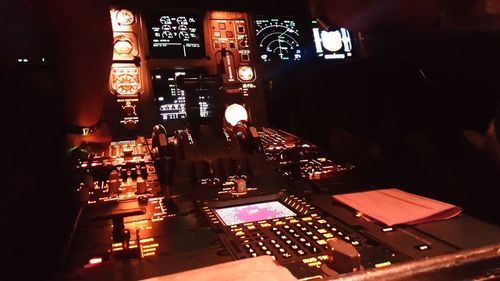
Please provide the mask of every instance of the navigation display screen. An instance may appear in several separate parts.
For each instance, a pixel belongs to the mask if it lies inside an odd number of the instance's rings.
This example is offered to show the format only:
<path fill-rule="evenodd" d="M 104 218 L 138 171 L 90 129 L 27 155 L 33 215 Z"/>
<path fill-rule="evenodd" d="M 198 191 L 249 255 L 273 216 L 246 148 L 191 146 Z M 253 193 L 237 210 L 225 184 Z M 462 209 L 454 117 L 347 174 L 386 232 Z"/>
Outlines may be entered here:
<path fill-rule="evenodd" d="M 314 39 L 315 49 L 317 56 L 326 60 L 341 60 L 351 58 L 353 57 L 353 41 L 349 32 L 346 28 L 341 28 L 332 30 L 328 30 L 321 25 L 318 21 L 314 20 L 312 21 L 313 29 L 313 33 Z"/>
<path fill-rule="evenodd" d="M 284 217 L 295 216 L 296 214 L 281 203 L 277 201 L 272 201 L 270 202 L 259 203 L 240 206 L 230 207 L 225 208 L 215 209 L 215 211 L 225 225 L 232 225 L 251 222 L 270 219 L 280 218 Z"/>
<path fill-rule="evenodd" d="M 302 55 L 302 51 L 300 43 L 300 32 L 295 19 L 291 18 L 269 17 L 260 17 L 255 20 L 255 29 L 261 60 L 264 62 L 295 61 L 299 61 Z"/>
<path fill-rule="evenodd" d="M 202 22 L 199 16 L 195 15 L 166 13 L 149 15 L 147 19 L 147 23 L 149 34 L 149 43 L 151 56 L 157 58 L 201 58 L 205 56 Z"/>

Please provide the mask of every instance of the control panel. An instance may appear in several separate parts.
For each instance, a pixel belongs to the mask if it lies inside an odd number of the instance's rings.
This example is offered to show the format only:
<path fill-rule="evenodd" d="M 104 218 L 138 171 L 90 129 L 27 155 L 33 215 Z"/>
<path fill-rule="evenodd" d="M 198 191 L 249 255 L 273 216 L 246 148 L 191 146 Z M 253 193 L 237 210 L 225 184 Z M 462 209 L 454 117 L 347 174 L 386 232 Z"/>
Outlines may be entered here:
<path fill-rule="evenodd" d="M 84 153 L 76 157 L 75 172 L 79 183 L 75 190 L 81 201 L 81 210 L 70 244 L 64 275 L 67 280 L 139 280 L 236 260 L 268 255 L 301 280 L 318 280 L 343 274 L 384 267 L 418 258 L 424 258 L 453 252 L 461 248 L 422 230 L 402 227 L 388 228 L 334 201 L 331 196 L 340 186 L 353 188 L 351 180 L 358 169 L 352 163 L 336 163 L 316 145 L 293 134 L 267 124 L 267 101 L 274 98 L 270 80 L 307 60 L 317 63 L 356 59 L 356 40 L 347 29 L 328 27 L 319 19 L 287 12 L 288 10 L 263 13 L 261 9 L 225 9 L 214 3 L 189 8 L 153 3 L 149 4 L 113 7 L 110 12 L 113 27 L 114 51 L 104 116 L 115 139 L 103 153 Z"/>

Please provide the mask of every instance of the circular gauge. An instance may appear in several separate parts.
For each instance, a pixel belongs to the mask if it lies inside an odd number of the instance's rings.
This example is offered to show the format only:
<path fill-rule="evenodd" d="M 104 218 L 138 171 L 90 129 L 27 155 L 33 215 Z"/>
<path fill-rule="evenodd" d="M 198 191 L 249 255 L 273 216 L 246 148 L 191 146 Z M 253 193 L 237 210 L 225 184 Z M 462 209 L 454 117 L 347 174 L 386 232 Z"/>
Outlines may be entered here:
<path fill-rule="evenodd" d="M 119 76 L 116 79 L 113 84 L 113 89 L 120 95 L 134 95 L 138 93 L 139 88 L 139 84 L 138 82 L 133 75 L 127 74 L 123 74 Z"/>
<path fill-rule="evenodd" d="M 115 41 L 114 48 L 115 53 L 119 55 L 129 55 L 131 54 L 133 50 L 133 46 L 131 42 L 125 37 L 121 37 L 117 40 Z"/>
<path fill-rule="evenodd" d="M 116 15 L 117 22 L 121 25 L 130 25 L 134 23 L 134 17 L 133 13 L 128 10 L 123 9 L 119 11 L 118 11 Z"/>
<path fill-rule="evenodd" d="M 264 62 L 278 61 L 301 60 L 301 49 L 300 45 L 299 32 L 295 21 L 290 19 L 260 19 L 255 21 L 256 27 L 256 36 L 259 44 L 260 56 Z"/>
<path fill-rule="evenodd" d="M 250 81 L 254 79 L 254 72 L 252 67 L 247 65 L 243 65 L 238 67 L 238 77 L 239 77 L 241 81 Z"/>

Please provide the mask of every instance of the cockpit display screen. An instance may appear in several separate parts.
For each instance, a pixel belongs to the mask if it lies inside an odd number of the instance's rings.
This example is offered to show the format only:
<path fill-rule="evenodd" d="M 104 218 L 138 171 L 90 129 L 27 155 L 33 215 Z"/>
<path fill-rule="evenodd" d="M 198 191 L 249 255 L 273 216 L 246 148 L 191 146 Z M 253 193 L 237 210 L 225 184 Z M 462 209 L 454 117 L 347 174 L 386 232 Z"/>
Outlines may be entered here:
<path fill-rule="evenodd" d="M 258 221 L 286 217 L 295 216 L 296 214 L 284 205 L 278 201 L 269 201 L 271 202 L 266 202 L 246 205 L 230 207 L 215 209 L 215 212 L 224 223 L 226 225 L 233 225 L 238 224 Z"/>
<path fill-rule="evenodd" d="M 270 17 L 258 17 L 255 21 L 255 27 L 256 37 L 259 49 L 259 54 L 262 61 L 267 63 L 269 62 L 292 61 L 297 61 L 301 60 L 302 54 L 302 50 L 300 36 L 300 31 L 297 25 L 297 21 L 292 18 Z"/>
<path fill-rule="evenodd" d="M 205 56 L 203 33 L 202 23 L 200 17 L 196 15 L 163 13 L 162 14 L 148 15 L 147 22 L 149 34 L 149 43 L 151 56 L 155 58 L 201 58 Z"/>
<path fill-rule="evenodd" d="M 166 122 L 170 120 L 182 120 L 188 118 L 187 103 L 187 93 L 178 87 L 176 80 L 178 76 L 189 74 L 193 74 L 195 72 L 185 71 L 160 70 L 153 71 L 152 79 L 155 98 L 161 121 Z M 199 118 L 205 118 L 210 117 L 212 113 L 210 104 L 211 104 L 210 98 L 207 93 L 201 90 L 199 90 L 192 93 L 191 94 L 196 96 L 197 102 L 196 107 L 199 108 Z"/>
<path fill-rule="evenodd" d="M 353 41 L 350 34 L 348 30 L 344 28 L 334 29 L 329 30 L 321 25 L 319 21 L 313 19 L 312 23 L 315 48 L 316 53 L 318 57 L 327 60 L 341 60 L 348 59 L 353 57 Z"/>

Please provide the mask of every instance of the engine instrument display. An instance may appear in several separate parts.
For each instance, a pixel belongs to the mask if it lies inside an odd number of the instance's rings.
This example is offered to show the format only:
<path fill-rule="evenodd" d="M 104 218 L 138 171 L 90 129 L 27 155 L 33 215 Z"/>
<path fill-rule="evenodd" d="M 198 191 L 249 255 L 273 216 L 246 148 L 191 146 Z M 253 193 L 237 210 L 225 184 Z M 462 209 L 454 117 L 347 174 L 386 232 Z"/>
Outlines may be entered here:
<path fill-rule="evenodd" d="M 203 33 L 201 21 L 199 17 L 195 15 L 167 14 L 157 14 L 148 16 L 147 21 L 149 33 L 149 40 L 150 50 L 152 57 L 161 58 L 201 58 L 205 56 Z"/>
<path fill-rule="evenodd" d="M 300 33 L 295 20 L 290 18 L 259 18 L 255 20 L 255 29 L 261 60 L 264 62 L 289 61 L 297 61 L 301 59 L 302 53 L 300 42 Z"/>
<path fill-rule="evenodd" d="M 187 119 L 186 98 L 187 92 L 177 87 L 176 78 L 181 75 L 191 74 L 185 71 L 176 71 L 158 70 L 153 73 L 153 85 L 157 107 L 159 112 L 160 118 L 162 121 L 175 120 Z M 211 116 L 209 96 L 200 91 L 193 93 L 197 95 L 197 107 L 199 107 L 199 117 L 204 118 Z"/>
<path fill-rule="evenodd" d="M 336 59 L 337 60 L 341 60 L 353 57 L 353 43 L 351 39 L 351 35 L 347 29 L 343 28 L 329 30 L 321 25 L 319 21 L 313 19 L 312 23 L 315 48 L 317 56 L 326 60 Z"/>
<path fill-rule="evenodd" d="M 284 217 L 295 216 L 296 214 L 284 205 L 278 201 L 270 201 L 272 202 L 267 202 L 238 206 L 216 209 L 214 210 L 220 218 L 224 223 L 226 225 L 231 225 L 251 222 L 270 219 L 280 218 Z"/>

